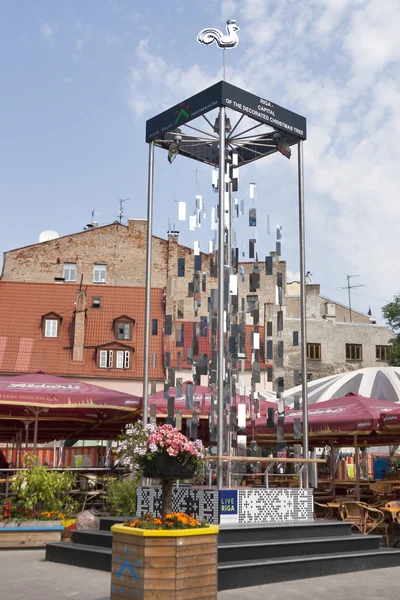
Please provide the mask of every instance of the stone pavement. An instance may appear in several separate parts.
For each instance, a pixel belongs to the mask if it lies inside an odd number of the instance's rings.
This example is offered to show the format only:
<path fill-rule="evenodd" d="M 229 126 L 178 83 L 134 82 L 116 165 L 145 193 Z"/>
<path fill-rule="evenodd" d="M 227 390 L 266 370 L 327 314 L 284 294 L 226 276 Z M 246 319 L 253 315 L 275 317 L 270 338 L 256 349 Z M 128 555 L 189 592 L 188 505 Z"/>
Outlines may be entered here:
<path fill-rule="evenodd" d="M 0 555 L 0 600 L 109 600 L 110 574 L 103 572 L 64 565 L 44 561 L 44 550 L 19 550 L 11 551 L 1 550 Z M 400 567 L 316 578 L 222 592 L 218 593 L 218 600 L 263 600 L 270 597 L 276 600 L 350 600 L 398 600 L 400 596 Z"/>

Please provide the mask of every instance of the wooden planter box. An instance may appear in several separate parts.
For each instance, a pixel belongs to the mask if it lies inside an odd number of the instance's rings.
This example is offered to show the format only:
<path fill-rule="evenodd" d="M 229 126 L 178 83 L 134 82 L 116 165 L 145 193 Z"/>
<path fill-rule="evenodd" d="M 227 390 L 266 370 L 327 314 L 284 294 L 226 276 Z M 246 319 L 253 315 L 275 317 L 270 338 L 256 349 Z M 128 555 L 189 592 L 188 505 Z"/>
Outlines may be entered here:
<path fill-rule="evenodd" d="M 217 542 L 219 526 L 212 525 L 207 528 L 188 530 L 143 530 L 115 524 L 112 528 L 113 536 L 112 561 L 111 600 L 121 600 L 127 598 L 139 598 L 143 600 L 193 600 L 197 599 L 208 600 L 217 600 Z"/>
<path fill-rule="evenodd" d="M 0 549 L 9 548 L 16 548 L 21 547 L 25 548 L 44 547 L 47 543 L 60 541 L 62 532 L 64 528 L 61 521 L 45 521 L 33 520 L 19 521 L 10 520 L 6 521 L 0 521 Z"/>

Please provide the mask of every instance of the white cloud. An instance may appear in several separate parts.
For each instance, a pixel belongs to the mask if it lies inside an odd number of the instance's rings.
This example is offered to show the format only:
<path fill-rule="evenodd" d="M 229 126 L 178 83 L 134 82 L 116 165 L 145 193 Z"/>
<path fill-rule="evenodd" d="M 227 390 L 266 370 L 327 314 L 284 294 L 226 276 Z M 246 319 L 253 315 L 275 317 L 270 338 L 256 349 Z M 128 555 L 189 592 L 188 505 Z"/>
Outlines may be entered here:
<path fill-rule="evenodd" d="M 42 36 L 45 40 L 50 41 L 53 39 L 54 32 L 54 28 L 50 25 L 47 23 L 43 23 L 40 28 L 40 32 Z"/>
<path fill-rule="evenodd" d="M 371 298 L 390 297 L 400 291 L 398 280 L 395 276 L 400 250 L 400 204 L 397 199 L 400 180 L 400 148 L 397 141 L 400 133 L 400 46 L 398 39 L 400 16 L 398 0 L 337 0 L 330 2 L 315 0 L 268 2 L 264 0 L 247 0 L 237 3 L 226 0 L 223 4 L 224 11 L 236 9 L 236 15 L 224 15 L 224 18 L 236 18 L 240 28 L 240 49 L 229 53 L 229 80 L 235 84 L 260 94 L 307 117 L 309 137 L 305 144 L 306 206 L 307 224 L 307 265 L 314 274 L 314 281 L 336 286 L 343 285 L 345 272 L 358 273 Z M 130 107 L 135 114 L 141 116 L 148 110 L 166 108 L 178 98 L 188 97 L 219 79 L 219 66 L 215 55 L 204 53 L 204 61 L 210 60 L 211 67 L 195 64 L 185 69 L 172 63 L 142 39 L 129 78 Z M 294 187 L 279 201 L 279 208 L 291 224 L 284 223 L 284 231 L 296 231 L 297 223 L 293 208 Z M 283 252 L 297 253 L 297 237 L 285 234 Z M 267 186 L 272 169 L 257 169 L 260 185 L 264 177 Z M 296 166 L 292 160 L 281 167 L 294 178 Z M 372 311 L 378 315 L 380 305 L 377 301 Z M 210 22 L 210 26 L 218 27 L 222 24 Z"/>
<path fill-rule="evenodd" d="M 288 283 L 295 281 L 299 282 L 300 280 L 300 272 L 298 271 L 294 272 L 290 270 L 287 269 L 286 274 L 286 279 Z"/>

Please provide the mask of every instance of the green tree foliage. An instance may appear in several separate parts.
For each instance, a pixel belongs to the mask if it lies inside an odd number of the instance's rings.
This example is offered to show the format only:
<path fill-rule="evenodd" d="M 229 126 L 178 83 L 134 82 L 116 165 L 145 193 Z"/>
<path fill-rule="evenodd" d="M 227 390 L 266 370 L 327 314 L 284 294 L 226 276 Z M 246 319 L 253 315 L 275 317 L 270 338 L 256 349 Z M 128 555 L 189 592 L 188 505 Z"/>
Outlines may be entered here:
<path fill-rule="evenodd" d="M 386 321 L 388 326 L 393 333 L 394 337 L 391 341 L 393 345 L 389 361 L 390 366 L 400 366 L 400 293 L 393 298 L 393 300 L 382 307 L 382 314 Z"/>

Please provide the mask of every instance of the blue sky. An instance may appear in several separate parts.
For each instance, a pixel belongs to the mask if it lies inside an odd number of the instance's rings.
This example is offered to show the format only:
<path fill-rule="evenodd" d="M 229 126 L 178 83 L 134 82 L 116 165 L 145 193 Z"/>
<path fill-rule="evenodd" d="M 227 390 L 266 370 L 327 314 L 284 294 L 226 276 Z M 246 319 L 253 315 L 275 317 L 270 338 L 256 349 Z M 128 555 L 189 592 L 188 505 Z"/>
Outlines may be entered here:
<path fill-rule="evenodd" d="M 129 0 L 95 0 L 56 2 L 49 0 L 1 0 L 0 5 L 0 68 L 2 79 L 0 99 L 0 229 L 1 251 L 37 242 L 41 230 L 52 229 L 63 235 L 81 230 L 94 210 L 101 225 L 116 219 L 119 198 L 131 198 L 125 205 L 126 217 L 146 217 L 147 151 L 144 136 L 146 119 L 221 79 L 221 52 L 215 47 L 204 47 L 196 42 L 197 33 L 204 27 L 224 28 L 225 19 L 235 18 L 240 27 L 238 47 L 227 54 L 227 80 L 307 117 L 309 138 L 305 143 L 307 235 L 307 267 L 326 295 L 346 303 L 347 295 L 339 287 L 346 285 L 346 273 L 361 275 L 352 282 L 366 286 L 354 290 L 353 307 L 379 314 L 381 305 L 399 291 L 398 272 L 400 207 L 397 200 L 399 184 L 399 161 L 400 97 L 398 32 L 400 28 L 399 0 L 241 0 L 181 0 L 136 2 Z M 248 182 L 255 181 L 258 215 L 270 213 L 272 225 L 283 225 L 283 254 L 294 277 L 298 271 L 296 152 L 289 161 L 279 155 L 242 170 L 239 197 L 248 201 Z M 180 157 L 170 166 L 163 151 L 156 152 L 155 211 L 155 234 L 165 235 L 169 220 L 181 229 L 181 241 L 190 245 L 198 238 L 206 251 L 209 231 L 189 232 L 186 223 L 178 223 L 176 200 L 186 201 L 193 208 L 196 194 L 203 194 L 208 211 L 216 200 L 212 192 L 210 169 Z M 265 220 L 259 219 L 259 256 L 274 248 L 274 235 L 266 236 Z M 244 223 L 240 223 L 239 236 L 243 242 L 251 235 Z"/>

